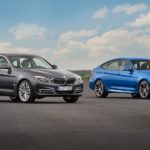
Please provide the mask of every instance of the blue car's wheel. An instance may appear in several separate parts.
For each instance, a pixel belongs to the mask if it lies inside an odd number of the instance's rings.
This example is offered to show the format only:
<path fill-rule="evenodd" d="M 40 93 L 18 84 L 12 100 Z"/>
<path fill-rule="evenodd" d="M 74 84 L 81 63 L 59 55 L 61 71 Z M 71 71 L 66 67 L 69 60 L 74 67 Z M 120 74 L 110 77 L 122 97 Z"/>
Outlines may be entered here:
<path fill-rule="evenodd" d="M 146 99 L 149 98 L 150 94 L 150 88 L 149 83 L 145 80 L 144 80 L 140 82 L 139 87 L 139 92 L 140 96 L 142 99 Z"/>
<path fill-rule="evenodd" d="M 95 84 L 95 88 L 94 89 L 96 97 L 101 97 L 104 98 L 102 97 L 107 97 L 108 93 L 105 91 L 105 87 L 102 81 L 101 80 L 97 80 Z"/>

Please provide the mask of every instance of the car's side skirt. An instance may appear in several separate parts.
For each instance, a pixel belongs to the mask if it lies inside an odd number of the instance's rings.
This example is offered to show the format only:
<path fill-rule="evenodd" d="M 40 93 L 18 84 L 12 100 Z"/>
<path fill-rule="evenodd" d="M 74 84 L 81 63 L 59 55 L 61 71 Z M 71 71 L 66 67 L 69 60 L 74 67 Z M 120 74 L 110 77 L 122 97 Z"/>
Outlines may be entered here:
<path fill-rule="evenodd" d="M 134 91 L 122 90 L 108 89 L 110 90 L 106 90 L 110 93 L 127 93 L 131 94 L 134 93 L 138 93 L 138 91 Z"/>

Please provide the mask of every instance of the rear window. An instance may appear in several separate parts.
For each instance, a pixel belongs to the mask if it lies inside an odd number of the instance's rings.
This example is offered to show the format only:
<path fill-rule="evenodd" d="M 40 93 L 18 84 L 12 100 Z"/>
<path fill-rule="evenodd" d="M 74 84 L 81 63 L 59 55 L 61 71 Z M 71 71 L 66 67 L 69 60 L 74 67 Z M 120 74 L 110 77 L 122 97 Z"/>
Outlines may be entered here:
<path fill-rule="evenodd" d="M 136 70 L 150 70 L 150 60 L 131 60 L 131 61 L 133 65 Z"/>

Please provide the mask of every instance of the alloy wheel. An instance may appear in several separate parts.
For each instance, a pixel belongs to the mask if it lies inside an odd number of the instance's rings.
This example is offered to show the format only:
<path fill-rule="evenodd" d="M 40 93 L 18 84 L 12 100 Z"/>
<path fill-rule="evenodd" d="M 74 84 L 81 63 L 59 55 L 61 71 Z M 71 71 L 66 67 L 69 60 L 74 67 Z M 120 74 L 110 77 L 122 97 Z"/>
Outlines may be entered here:
<path fill-rule="evenodd" d="M 145 80 L 141 82 L 139 86 L 139 93 L 141 97 L 141 98 L 145 99 L 149 97 L 150 90 L 149 83 Z"/>
<path fill-rule="evenodd" d="M 104 87 L 102 81 L 97 81 L 95 85 L 95 92 L 96 96 L 101 97 L 103 95 L 104 91 Z"/>
<path fill-rule="evenodd" d="M 19 85 L 19 95 L 20 101 L 24 102 L 28 102 L 30 98 L 31 93 L 31 89 L 28 81 L 24 81 L 20 83 L 22 84 Z"/>

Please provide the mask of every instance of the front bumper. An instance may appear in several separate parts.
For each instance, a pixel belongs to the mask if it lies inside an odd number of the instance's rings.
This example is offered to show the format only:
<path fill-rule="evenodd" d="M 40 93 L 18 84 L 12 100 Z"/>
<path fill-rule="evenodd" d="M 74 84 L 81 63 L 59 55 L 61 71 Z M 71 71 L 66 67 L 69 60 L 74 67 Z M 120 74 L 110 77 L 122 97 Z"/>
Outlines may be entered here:
<path fill-rule="evenodd" d="M 37 97 L 52 97 L 67 96 L 72 96 L 70 95 L 78 96 L 82 96 L 83 90 L 83 83 L 79 84 L 69 85 L 45 85 L 38 83 L 36 85 L 36 89 L 35 87 L 36 91 L 35 92 Z M 72 91 L 58 91 L 58 87 L 61 86 L 72 86 Z"/>
<path fill-rule="evenodd" d="M 89 81 L 89 86 L 91 90 L 94 90 L 95 84 L 95 80 L 92 75 Z"/>

